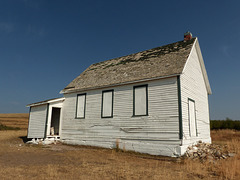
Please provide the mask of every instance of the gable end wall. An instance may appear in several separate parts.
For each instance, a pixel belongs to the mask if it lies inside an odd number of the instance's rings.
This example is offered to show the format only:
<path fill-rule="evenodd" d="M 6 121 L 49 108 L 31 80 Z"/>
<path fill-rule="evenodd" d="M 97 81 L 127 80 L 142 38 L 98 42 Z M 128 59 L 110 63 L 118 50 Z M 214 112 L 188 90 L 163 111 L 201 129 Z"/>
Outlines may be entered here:
<path fill-rule="evenodd" d="M 182 75 L 180 76 L 181 88 L 181 92 L 182 114 L 183 137 L 183 145 L 188 145 L 193 143 L 199 140 L 206 142 L 211 142 L 210 133 L 209 107 L 208 102 L 208 94 L 203 75 L 199 61 L 199 57 L 196 48 L 196 43 L 193 47 L 192 51 L 183 71 Z M 195 107 L 197 127 L 197 137 L 190 137 L 189 132 L 188 98 L 189 98 L 195 101 Z"/>

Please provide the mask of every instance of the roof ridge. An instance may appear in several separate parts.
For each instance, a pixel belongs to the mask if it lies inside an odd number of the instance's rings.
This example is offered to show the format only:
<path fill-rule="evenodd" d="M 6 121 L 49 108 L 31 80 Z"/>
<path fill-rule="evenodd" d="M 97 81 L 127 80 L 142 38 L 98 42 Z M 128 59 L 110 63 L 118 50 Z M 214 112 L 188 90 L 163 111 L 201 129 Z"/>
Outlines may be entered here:
<path fill-rule="evenodd" d="M 193 37 L 191 40 L 187 41 L 181 40 L 182 41 L 177 41 L 173 43 L 167 44 L 153 48 L 144 50 L 130 54 L 122 56 L 121 56 L 114 58 L 113 58 L 106 60 L 91 64 L 89 67 L 94 65 L 98 65 L 105 62 L 115 60 L 129 56 L 132 56 L 137 54 L 140 53 L 148 51 L 157 49 L 169 46 L 170 45 L 171 45 L 183 42 L 190 42 L 194 41 L 197 37 Z"/>

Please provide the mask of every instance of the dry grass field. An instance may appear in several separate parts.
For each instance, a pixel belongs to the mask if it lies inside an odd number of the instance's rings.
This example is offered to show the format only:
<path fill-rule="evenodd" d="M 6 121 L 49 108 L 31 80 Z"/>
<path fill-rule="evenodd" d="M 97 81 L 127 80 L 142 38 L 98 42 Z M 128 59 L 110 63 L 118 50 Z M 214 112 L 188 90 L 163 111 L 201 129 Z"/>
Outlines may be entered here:
<path fill-rule="evenodd" d="M 212 131 L 212 138 L 214 143 L 228 146 L 229 151 L 237 153 L 235 156 L 224 160 L 219 160 L 212 162 L 200 162 L 199 160 L 181 159 L 161 157 L 147 155 L 129 152 L 116 152 L 116 150 L 79 146 L 72 146 L 60 144 L 44 146 L 40 145 L 32 145 L 24 144 L 23 140 L 27 132 L 26 130 L 11 130 L 7 131 L 0 131 L 0 179 L 16 179 L 20 180 L 31 179 L 165 179 L 236 179 L 240 179 L 240 131 L 225 130 L 217 131 Z"/>
<path fill-rule="evenodd" d="M 0 114 L 0 124 L 1 124 L 11 127 L 19 127 L 21 129 L 27 129 L 28 127 L 28 120 L 29 114 L 27 113 L 19 113 L 15 114 Z"/>

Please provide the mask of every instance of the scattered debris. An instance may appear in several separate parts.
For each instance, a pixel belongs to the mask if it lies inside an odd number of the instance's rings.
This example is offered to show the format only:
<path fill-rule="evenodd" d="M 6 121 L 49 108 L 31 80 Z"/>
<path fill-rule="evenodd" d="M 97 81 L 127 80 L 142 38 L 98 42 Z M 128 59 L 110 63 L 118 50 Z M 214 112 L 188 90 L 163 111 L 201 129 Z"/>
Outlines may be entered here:
<path fill-rule="evenodd" d="M 236 154 L 228 152 L 226 144 L 225 146 L 215 145 L 217 144 L 204 143 L 201 141 L 200 141 L 196 144 L 188 147 L 186 153 L 185 152 L 185 157 L 192 159 L 196 159 L 213 161 L 216 160 L 225 159 L 231 157 L 232 157 Z"/>
<path fill-rule="evenodd" d="M 33 139 L 30 141 L 25 142 L 28 144 L 39 144 L 39 139 Z"/>
<path fill-rule="evenodd" d="M 56 137 L 47 137 L 49 138 L 41 139 L 32 139 L 32 140 L 25 143 L 29 144 L 39 144 L 43 145 L 56 144 L 58 140 L 59 141 L 61 140 Z"/>

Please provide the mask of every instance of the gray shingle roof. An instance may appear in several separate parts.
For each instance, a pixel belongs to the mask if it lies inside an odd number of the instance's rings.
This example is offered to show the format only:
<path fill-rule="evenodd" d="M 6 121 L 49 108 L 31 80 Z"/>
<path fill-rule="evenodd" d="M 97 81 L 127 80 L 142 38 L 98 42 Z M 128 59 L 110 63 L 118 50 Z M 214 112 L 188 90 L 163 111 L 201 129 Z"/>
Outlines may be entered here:
<path fill-rule="evenodd" d="M 150 79 L 181 74 L 196 38 L 194 38 L 188 41 L 181 41 L 152 49 L 133 54 L 109 60 L 97 63 L 90 66 L 76 78 L 66 87 L 61 91 L 64 93 L 81 90 L 92 89 L 110 86 L 148 79 Z"/>

